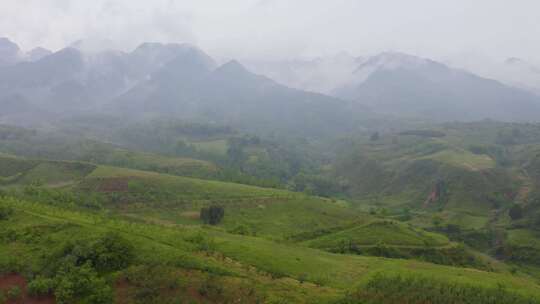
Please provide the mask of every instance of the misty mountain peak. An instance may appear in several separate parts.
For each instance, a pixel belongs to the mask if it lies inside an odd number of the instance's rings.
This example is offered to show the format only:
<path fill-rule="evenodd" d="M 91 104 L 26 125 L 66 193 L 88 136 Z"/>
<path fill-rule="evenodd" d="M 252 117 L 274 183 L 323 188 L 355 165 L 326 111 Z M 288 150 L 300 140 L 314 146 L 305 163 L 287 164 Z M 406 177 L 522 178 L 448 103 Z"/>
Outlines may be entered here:
<path fill-rule="evenodd" d="M 0 66 L 5 66 L 15 64 L 20 58 L 20 49 L 18 45 L 13 42 L 9 39 L 4 37 L 0 37 Z"/>
<path fill-rule="evenodd" d="M 372 57 L 359 66 L 355 72 L 356 73 L 366 68 L 370 68 L 390 70 L 394 70 L 400 68 L 415 69 L 423 66 L 433 61 L 426 59 L 411 55 L 403 53 L 395 52 L 384 52 Z"/>
<path fill-rule="evenodd" d="M 236 60 L 231 60 L 226 63 L 220 66 L 216 71 L 218 71 L 230 74 L 235 74 L 250 73 L 241 63 Z"/>
<path fill-rule="evenodd" d="M 54 53 L 49 56 L 42 59 L 43 60 L 57 60 L 59 64 L 61 60 L 64 60 L 63 63 L 70 63 L 65 61 L 69 60 L 74 61 L 78 61 L 82 62 L 84 57 L 82 53 L 77 49 L 71 47 L 67 47 L 65 48 L 60 50 Z"/>
<path fill-rule="evenodd" d="M 5 50 L 20 51 L 20 49 L 18 45 L 10 40 L 9 38 L 4 37 L 0 37 L 0 49 Z"/>
<path fill-rule="evenodd" d="M 134 51 L 130 53 L 132 64 L 142 71 L 141 73 L 156 71 L 160 68 L 169 65 L 178 65 L 178 62 L 183 62 L 195 61 L 209 69 L 214 69 L 216 65 L 215 61 L 208 55 L 198 48 L 189 44 L 181 44 L 173 43 L 167 44 L 152 42 L 145 42 L 138 46 Z"/>
<path fill-rule="evenodd" d="M 242 83 L 246 85 L 254 85 L 256 86 L 262 84 L 274 84 L 274 81 L 264 76 L 259 75 L 254 73 L 250 71 L 239 62 L 236 60 L 231 60 L 216 69 L 213 74 L 215 79 L 219 79 L 219 81 L 230 83 L 232 82 L 237 83 Z"/>
<path fill-rule="evenodd" d="M 32 62 L 35 61 L 39 60 L 47 56 L 52 54 L 52 51 L 49 50 L 41 47 L 36 47 L 25 54 L 25 59 Z"/>

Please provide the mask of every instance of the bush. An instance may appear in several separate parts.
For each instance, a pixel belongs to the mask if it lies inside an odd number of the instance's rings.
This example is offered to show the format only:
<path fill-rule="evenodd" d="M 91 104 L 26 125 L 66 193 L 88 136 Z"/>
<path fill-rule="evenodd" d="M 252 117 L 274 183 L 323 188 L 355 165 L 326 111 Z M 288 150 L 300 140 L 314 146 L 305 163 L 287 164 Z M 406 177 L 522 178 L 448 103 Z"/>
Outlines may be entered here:
<path fill-rule="evenodd" d="M 88 262 L 80 267 L 68 262 L 63 264 L 57 273 L 54 279 L 55 290 L 54 294 L 58 304 L 73 303 L 76 298 L 85 299 L 84 303 L 101 304 L 113 303 L 113 295 L 111 287 L 107 285 L 104 279 L 98 277 L 97 273 Z"/>
<path fill-rule="evenodd" d="M 20 287 L 18 286 L 13 286 L 15 287 L 11 287 L 7 292 L 7 298 L 10 300 L 15 300 L 20 298 L 22 294 L 22 291 Z"/>
<path fill-rule="evenodd" d="M 73 242 L 69 242 L 63 246 L 59 253 L 52 257 L 53 262 L 59 258 L 69 258 L 74 260 L 75 265 L 80 266 L 89 262 L 93 268 L 102 272 L 119 270 L 127 267 L 134 260 L 134 247 L 126 240 L 116 233 L 108 233 L 97 239 L 93 240 L 80 240 Z"/>
<path fill-rule="evenodd" d="M 98 240 L 92 247 L 92 254 L 90 258 L 93 262 L 94 267 L 98 270 L 103 271 L 119 270 L 127 267 L 131 263 L 134 258 L 134 247 L 128 241 L 117 234 L 113 233 L 108 233 Z"/>
<path fill-rule="evenodd" d="M 220 223 L 224 216 L 224 208 L 220 206 L 211 206 L 209 207 L 205 207 L 201 209 L 200 213 L 200 217 L 205 224 L 216 225 Z"/>
<path fill-rule="evenodd" d="M 48 295 L 52 293 L 54 287 L 54 283 L 52 279 L 47 278 L 39 276 L 38 276 L 28 284 L 27 289 L 28 287 L 28 293 L 32 296 L 41 296 Z"/>

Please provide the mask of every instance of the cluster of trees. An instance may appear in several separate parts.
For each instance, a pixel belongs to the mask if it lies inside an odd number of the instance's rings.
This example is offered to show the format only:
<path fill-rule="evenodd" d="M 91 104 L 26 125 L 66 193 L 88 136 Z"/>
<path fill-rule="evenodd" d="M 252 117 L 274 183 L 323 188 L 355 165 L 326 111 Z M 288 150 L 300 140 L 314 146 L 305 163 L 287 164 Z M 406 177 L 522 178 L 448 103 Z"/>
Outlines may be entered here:
<path fill-rule="evenodd" d="M 200 218 L 205 224 L 216 225 L 220 223 L 224 216 L 224 208 L 220 206 L 211 206 L 209 207 L 205 207 L 201 208 L 200 213 Z"/>
<path fill-rule="evenodd" d="M 34 296 L 47 295 L 53 293 L 58 304 L 71 303 L 81 299 L 84 303 L 103 304 L 113 303 L 113 290 L 100 274 L 123 269 L 129 266 L 134 259 L 134 247 L 125 239 L 115 233 L 108 233 L 96 239 L 88 239 L 73 241 L 69 241 L 57 251 L 52 253 L 46 260 L 42 271 L 29 283 L 28 288 L 29 293 Z"/>

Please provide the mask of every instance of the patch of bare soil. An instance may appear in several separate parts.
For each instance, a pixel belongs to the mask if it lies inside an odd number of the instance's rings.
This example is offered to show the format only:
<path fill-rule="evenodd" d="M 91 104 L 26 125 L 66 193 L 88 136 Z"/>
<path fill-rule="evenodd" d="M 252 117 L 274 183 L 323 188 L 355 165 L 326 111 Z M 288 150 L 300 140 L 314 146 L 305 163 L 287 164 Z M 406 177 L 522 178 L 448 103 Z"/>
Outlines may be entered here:
<path fill-rule="evenodd" d="M 54 304 L 56 299 L 52 295 L 40 297 L 30 297 L 27 292 L 27 283 L 26 279 L 22 276 L 18 274 L 8 274 L 0 276 L 0 289 L 7 298 L 6 304 Z M 7 296 L 8 291 L 14 287 L 19 287 L 21 291 L 20 296 L 16 299 L 8 299 Z"/>

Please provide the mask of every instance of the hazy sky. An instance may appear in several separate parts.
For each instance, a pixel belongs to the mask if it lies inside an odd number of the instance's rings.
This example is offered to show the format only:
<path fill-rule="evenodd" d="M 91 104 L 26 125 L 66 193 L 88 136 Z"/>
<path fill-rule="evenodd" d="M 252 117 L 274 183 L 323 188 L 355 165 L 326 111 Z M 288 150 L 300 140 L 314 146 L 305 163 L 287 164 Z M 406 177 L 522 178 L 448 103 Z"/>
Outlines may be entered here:
<path fill-rule="evenodd" d="M 8 36 L 26 50 L 39 45 L 55 50 L 76 40 L 83 39 L 113 48 L 131 49 L 143 41 L 186 42 L 196 44 L 214 56 L 244 58 L 279 58 L 324 55 L 345 51 L 358 55 L 368 54 L 383 50 L 393 50 L 434 57 L 463 52 L 474 52 L 500 58 L 513 56 L 540 61 L 540 0 L 279 0 L 53 0 L 0 0 L 0 36 Z"/>

